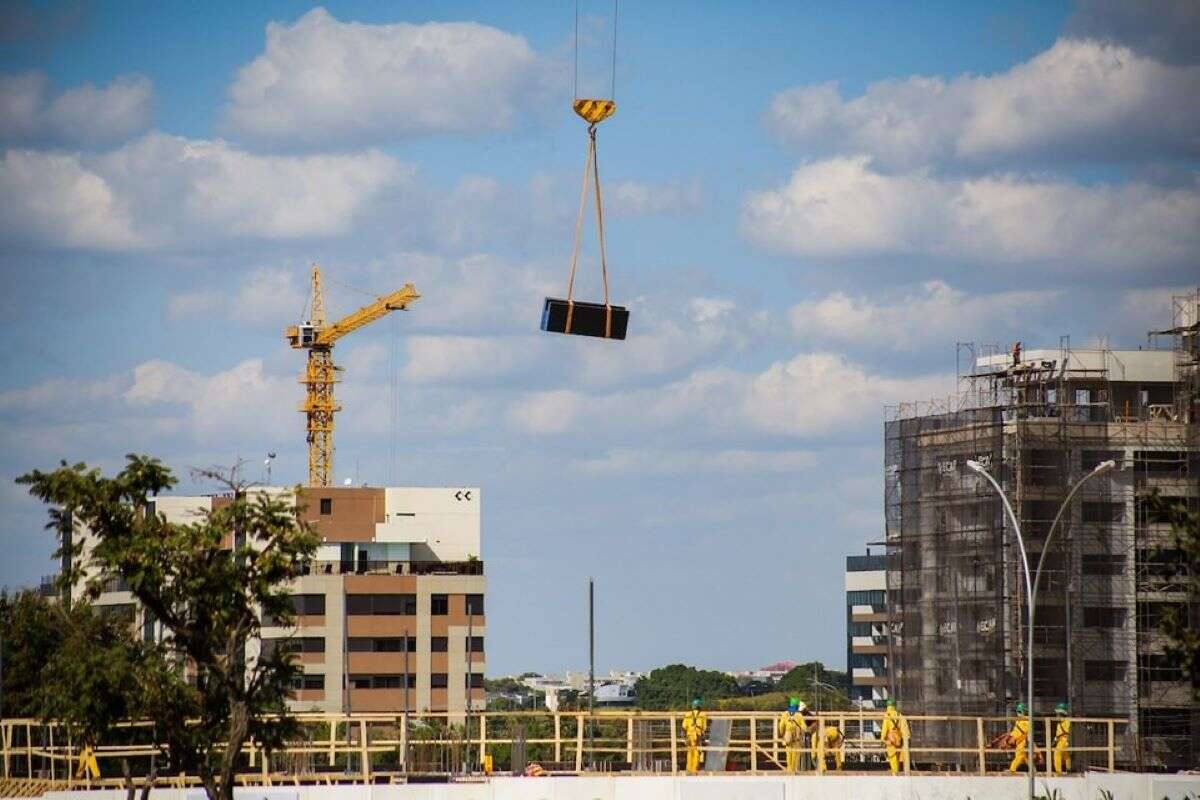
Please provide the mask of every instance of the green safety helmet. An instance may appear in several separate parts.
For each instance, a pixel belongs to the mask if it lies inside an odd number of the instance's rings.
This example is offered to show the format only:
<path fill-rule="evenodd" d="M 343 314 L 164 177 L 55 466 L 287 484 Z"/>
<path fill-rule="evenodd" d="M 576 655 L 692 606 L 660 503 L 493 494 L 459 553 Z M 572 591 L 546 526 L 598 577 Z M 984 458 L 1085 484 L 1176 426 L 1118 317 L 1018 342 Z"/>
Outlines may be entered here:
<path fill-rule="evenodd" d="M 897 704 L 894 699 L 888 698 L 885 703 L 886 707 L 891 708 L 895 708 Z"/>
<path fill-rule="evenodd" d="M 1069 715 L 1069 706 L 1065 703 L 1061 702 L 1055 705 L 1054 711 L 1056 714 L 1065 715 Z"/>
<path fill-rule="evenodd" d="M 1016 713 L 1020 714 L 1024 714 L 1026 711 L 1026 704 L 1023 702 L 1018 702 L 1015 707 Z"/>
<path fill-rule="evenodd" d="M 692 708 L 697 709 L 701 707 L 701 702 L 699 698 L 694 698 L 691 702 Z"/>

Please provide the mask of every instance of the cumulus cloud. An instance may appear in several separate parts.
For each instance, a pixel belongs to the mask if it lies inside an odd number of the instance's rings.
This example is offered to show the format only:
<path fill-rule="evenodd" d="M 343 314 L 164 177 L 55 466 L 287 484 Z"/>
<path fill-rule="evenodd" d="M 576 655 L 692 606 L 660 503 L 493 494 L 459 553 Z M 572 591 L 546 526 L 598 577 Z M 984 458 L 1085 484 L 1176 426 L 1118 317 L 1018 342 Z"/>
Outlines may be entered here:
<path fill-rule="evenodd" d="M 1067 34 L 1082 38 L 1094 38 L 1126 44 L 1138 52 L 1168 63 L 1193 64 L 1200 62 L 1200 5 L 1192 0 L 1077 0 L 1076 7 L 1065 27 Z"/>
<path fill-rule="evenodd" d="M 272 22 L 267 25 L 265 51 L 240 70 L 231 88 L 226 120 L 231 129 L 252 138 L 305 146 L 347 142 L 386 141 L 413 134 L 500 130 L 512 127 L 525 112 L 535 110 L 547 87 L 548 69 L 524 38 L 489 26 L 467 22 L 411 24 L 367 24 L 337 20 L 323 8 L 314 8 L 292 24 Z"/>
<path fill-rule="evenodd" d="M 916 290 L 874 298 L 837 292 L 793 305 L 787 313 L 793 332 L 804 341 L 825 341 L 915 352 L 927 346 L 970 340 L 997 327 L 1014 331 L 1031 314 L 1042 310 L 1060 295 L 1052 291 L 1016 291 L 971 295 L 938 280 L 926 282 Z"/>
<path fill-rule="evenodd" d="M 947 395 L 953 388 L 953 378 L 938 375 L 896 378 L 875 374 L 835 353 L 812 352 L 775 362 L 759 373 L 725 368 L 699 368 L 682 379 L 658 387 L 593 395 L 567 389 L 528 393 L 511 402 L 507 417 L 514 430 L 537 435 L 555 435 L 581 430 L 639 433 L 686 429 L 696 434 L 705 430 L 714 438 L 763 434 L 821 438 L 841 429 L 850 431 L 881 413 L 884 404 Z"/>
<path fill-rule="evenodd" d="M 407 361 L 402 374 L 409 380 L 424 383 L 447 383 L 495 378 L 513 373 L 530 365 L 541 348 L 541 340 L 533 337 L 516 337 L 494 338 L 471 336 L 406 336 Z"/>
<path fill-rule="evenodd" d="M 0 168 L 0 237 L 36 246 L 81 248 L 130 249 L 141 247 L 204 246 L 239 238 L 275 240 L 319 238 L 344 234 L 378 197 L 409 184 L 413 169 L 374 149 L 350 155 L 270 156 L 250 154 L 220 140 L 194 140 L 152 132 L 114 151 L 96 155 L 9 150 Z"/>
<path fill-rule="evenodd" d="M 34 71 L 0 76 L 0 142 L 45 146 L 98 146 L 118 143 L 146 129 L 150 123 L 153 86 L 151 80 L 141 75 L 117 76 L 107 86 L 97 87 L 89 83 L 70 88 L 52 97 L 47 76 L 43 72 Z"/>
<path fill-rule="evenodd" d="M 598 458 L 580 459 L 573 462 L 573 467 L 587 473 L 625 475 L 642 473 L 669 474 L 702 472 L 721 474 L 754 473 L 790 473 L 809 469 L 817 464 L 818 456 L 816 452 L 803 450 L 757 450 L 735 449 L 699 450 L 666 450 L 635 448 L 614 448 Z"/>
<path fill-rule="evenodd" d="M 1192 100 L 1200 94 L 1200 66 L 1165 64 L 1122 45 L 1101 41 L 1063 38 L 1041 54 L 1004 72 L 985 76 L 964 75 L 956 78 L 917 76 L 871 83 L 860 97 L 845 98 L 833 82 L 787 89 L 774 97 L 767 113 L 767 125 L 783 140 L 809 153 L 870 154 L 883 169 L 907 169 L 928 164 L 987 164 L 1028 157 L 1050 157 L 1067 161 L 1200 156 L 1200 105 Z"/>
<path fill-rule="evenodd" d="M 1191 264 L 1200 248 L 1200 178 L 1183 187 L 1163 187 L 1137 183 L 1090 186 L 1045 178 L 1026 178 L 1005 174 L 963 179 L 942 178 L 923 173 L 888 175 L 874 169 L 868 157 L 840 157 L 800 166 L 782 187 L 748 194 L 743 203 L 741 225 L 744 234 L 763 248 L 792 256 L 855 257 L 906 254 L 968 259 L 991 264 L 1055 264 L 1079 276 L 1142 267 L 1157 268 Z"/>
<path fill-rule="evenodd" d="M 604 188 L 605 200 L 605 210 L 617 215 L 634 215 L 689 212 L 700 208 L 704 202 L 704 194 L 700 182 L 696 180 L 685 183 L 655 185 L 636 181 L 627 180 L 618 182 Z"/>

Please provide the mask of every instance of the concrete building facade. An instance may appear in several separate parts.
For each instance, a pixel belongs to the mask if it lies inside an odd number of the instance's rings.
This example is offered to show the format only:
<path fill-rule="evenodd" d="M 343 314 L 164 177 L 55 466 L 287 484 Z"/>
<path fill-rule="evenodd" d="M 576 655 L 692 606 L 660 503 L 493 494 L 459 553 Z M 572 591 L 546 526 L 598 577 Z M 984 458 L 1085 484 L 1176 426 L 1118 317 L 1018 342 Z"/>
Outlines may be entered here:
<path fill-rule="evenodd" d="M 1180 551 L 1173 549 L 1169 527 L 1150 499 L 1156 494 L 1194 509 L 1200 506 L 1200 293 L 1175 298 L 1173 325 L 1151 335 L 1148 349 L 1073 349 L 1065 339 L 1056 349 L 971 352 L 958 396 L 944 402 L 898 406 L 885 425 L 885 494 L 888 551 L 895 560 L 888 576 L 888 605 L 892 639 L 891 690 L 910 713 L 1004 715 L 1025 695 L 1028 624 L 1017 538 L 997 496 L 983 478 L 965 466 L 968 459 L 980 462 L 1001 484 L 1014 509 L 1034 564 L 1047 550 L 1034 627 L 1034 714 L 1050 714 L 1055 703 L 1068 702 L 1074 715 L 1124 718 L 1124 764 L 1149 768 L 1192 767 L 1200 756 L 1200 711 L 1182 674 L 1166 657 L 1162 618 L 1168 609 L 1195 627 L 1200 615 Z M 1100 462 L 1112 459 L 1117 469 L 1087 482 L 1064 511 L 1048 551 L 1047 534 L 1070 489 Z"/>
<path fill-rule="evenodd" d="M 347 487 L 309 487 L 300 489 L 296 500 L 322 540 L 310 569 L 290 587 L 296 614 L 295 625 L 285 628 L 263 619 L 262 647 L 291 647 L 304 670 L 293 689 L 292 707 L 298 711 L 403 712 L 454 712 L 483 709 L 486 624 L 484 601 L 486 582 L 480 552 L 480 492 L 479 488 Z M 176 522 L 185 522 L 230 500 L 219 496 L 156 497 L 153 510 Z M 125 587 L 115 580 L 97 603 L 129 617 L 147 639 L 160 635 L 153 620 L 142 613 Z M 282 494 L 290 490 L 270 488 L 255 490 Z"/>
<path fill-rule="evenodd" d="M 889 557 L 885 554 L 871 554 L 847 556 L 845 577 L 846 609 L 847 666 L 850 681 L 849 698 L 861 707 L 869 709 L 882 708 L 889 695 L 888 650 L 887 568 Z"/>

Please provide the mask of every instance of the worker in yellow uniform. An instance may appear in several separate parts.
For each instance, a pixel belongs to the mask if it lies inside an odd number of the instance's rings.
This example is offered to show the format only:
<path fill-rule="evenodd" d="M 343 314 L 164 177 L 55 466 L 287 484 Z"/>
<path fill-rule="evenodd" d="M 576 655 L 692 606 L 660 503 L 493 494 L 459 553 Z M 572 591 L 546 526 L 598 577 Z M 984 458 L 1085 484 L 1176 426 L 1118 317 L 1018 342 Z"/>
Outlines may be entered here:
<path fill-rule="evenodd" d="M 708 719 L 706 715 L 701 709 L 701 701 L 693 698 L 691 711 L 683 718 L 683 730 L 687 743 L 687 752 L 686 769 L 689 774 L 694 774 L 699 771 L 701 760 L 701 749 L 708 725 Z"/>
<path fill-rule="evenodd" d="M 842 733 L 836 725 L 824 725 L 823 731 L 824 755 L 827 765 L 832 758 L 835 770 L 842 770 L 844 763 L 844 756 L 843 747 L 844 739 Z M 815 732 L 811 738 L 811 753 L 814 764 L 819 768 L 821 755 L 819 744 L 822 739 Z"/>
<path fill-rule="evenodd" d="M 806 709 L 805 704 L 793 696 L 789 701 L 787 710 L 781 713 L 777 721 L 776 730 L 778 738 L 784 745 L 786 754 L 786 773 L 795 775 L 798 771 L 801 754 L 804 747 L 808 723 L 804 713 Z"/>
<path fill-rule="evenodd" d="M 75 777 L 77 779 L 98 780 L 100 777 L 100 772 L 97 761 L 94 748 L 90 745 L 85 744 L 80 751 L 78 759 L 78 765 Z"/>
<path fill-rule="evenodd" d="M 1054 709 L 1057 720 L 1054 736 L 1053 749 L 1053 771 L 1059 774 L 1064 774 L 1071 770 L 1070 743 L 1070 735 L 1071 723 L 1068 718 L 1069 712 L 1068 706 L 1064 703 L 1058 703 Z"/>
<path fill-rule="evenodd" d="M 901 757 L 906 755 L 906 747 L 911 734 L 908 722 L 898 710 L 895 699 L 887 699 L 886 704 L 886 709 L 881 732 L 881 737 L 886 747 L 886 755 L 891 773 L 895 775 L 899 773 L 901 768 Z"/>
<path fill-rule="evenodd" d="M 1027 742 L 1030 735 L 1030 720 L 1027 714 L 1026 703 L 1020 702 L 1016 706 L 1017 718 L 1008 734 L 1008 744 L 1015 749 L 1014 755 L 1009 767 L 1009 772 L 1014 773 L 1027 764 Z"/>

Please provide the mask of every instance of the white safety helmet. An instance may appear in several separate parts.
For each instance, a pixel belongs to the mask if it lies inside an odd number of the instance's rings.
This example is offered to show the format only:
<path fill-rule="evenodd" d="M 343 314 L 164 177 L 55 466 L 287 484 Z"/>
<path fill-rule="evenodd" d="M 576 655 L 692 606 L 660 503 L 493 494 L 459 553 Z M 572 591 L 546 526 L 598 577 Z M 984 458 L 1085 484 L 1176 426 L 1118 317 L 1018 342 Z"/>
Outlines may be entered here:
<path fill-rule="evenodd" d="M 803 712 L 807 710 L 807 708 L 806 704 L 802 701 L 800 702 L 799 702 L 797 707 L 799 712 Z"/>

